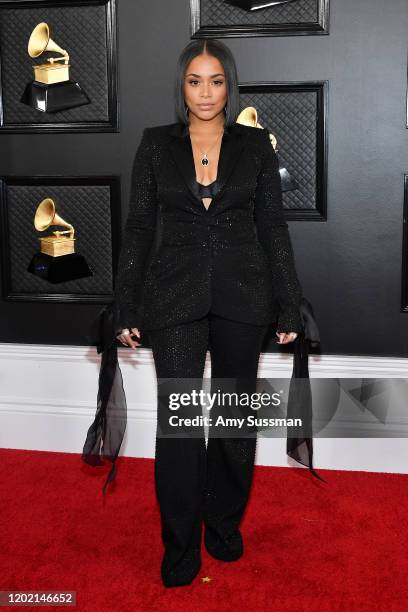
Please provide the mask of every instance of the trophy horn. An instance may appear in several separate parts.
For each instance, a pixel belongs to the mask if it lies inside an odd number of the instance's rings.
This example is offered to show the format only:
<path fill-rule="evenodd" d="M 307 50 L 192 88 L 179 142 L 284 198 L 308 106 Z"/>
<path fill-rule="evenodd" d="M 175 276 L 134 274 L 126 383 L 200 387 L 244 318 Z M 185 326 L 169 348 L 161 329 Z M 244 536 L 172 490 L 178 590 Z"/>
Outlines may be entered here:
<path fill-rule="evenodd" d="M 46 198 L 41 201 L 37 208 L 34 219 L 35 228 L 39 231 L 43 231 L 52 225 L 56 225 L 66 227 L 70 229 L 70 233 L 73 237 L 74 233 L 74 229 L 73 226 L 64 220 L 61 216 L 56 213 L 55 204 L 51 198 Z M 59 234 L 63 232 L 58 232 Z"/>
<path fill-rule="evenodd" d="M 236 122 L 253 127 L 264 129 L 257 121 L 257 109 L 249 106 L 242 110 L 238 117 Z M 281 178 L 281 184 L 282 192 L 294 190 L 300 188 L 297 182 L 290 174 L 286 167 L 282 166 L 279 161 L 279 171 Z M 269 138 L 276 154 L 278 152 L 277 141 L 275 135 L 269 132 Z"/>
<path fill-rule="evenodd" d="M 51 52 L 56 52 L 61 54 L 65 57 L 69 57 L 67 51 L 58 45 L 50 36 L 49 27 L 46 22 L 40 22 L 33 30 L 30 37 L 27 50 L 30 57 L 35 58 L 39 56 L 46 51 Z"/>
<path fill-rule="evenodd" d="M 243 109 L 238 116 L 237 121 L 239 123 L 253 127 L 257 127 L 257 112 L 256 108 L 250 106 Z"/>
<path fill-rule="evenodd" d="M 249 106 L 242 110 L 237 119 L 236 122 L 253 127 L 264 129 L 258 122 L 257 117 L 257 111 L 255 107 Z M 276 151 L 277 144 L 277 140 L 275 136 L 271 133 L 269 133 L 269 137 L 271 141 L 273 147 Z"/>

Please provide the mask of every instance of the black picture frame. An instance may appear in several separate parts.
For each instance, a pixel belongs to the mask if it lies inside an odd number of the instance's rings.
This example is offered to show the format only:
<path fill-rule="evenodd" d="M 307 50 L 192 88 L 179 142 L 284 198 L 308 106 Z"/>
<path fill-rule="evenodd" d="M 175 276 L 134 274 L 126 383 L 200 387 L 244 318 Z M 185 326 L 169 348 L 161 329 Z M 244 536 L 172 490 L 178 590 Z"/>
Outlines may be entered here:
<path fill-rule="evenodd" d="M 257 14 L 261 14 L 262 9 L 253 11 L 254 18 L 253 23 L 224 25 L 220 25 L 216 23 L 209 25 L 202 25 L 202 8 L 207 0 L 190 0 L 190 6 L 191 22 L 190 26 L 191 34 L 191 38 L 206 38 L 276 36 L 321 35 L 329 35 L 329 4 L 330 0 L 315 0 L 317 19 L 308 21 L 269 23 L 257 23 L 256 18 Z M 236 13 L 238 19 L 239 12 L 243 10 L 232 5 L 226 4 L 220 0 L 220 4 L 223 4 L 224 11 L 227 7 L 233 17 Z M 281 11 L 285 9 L 285 5 L 282 5 Z M 288 2 L 288 10 L 292 9 L 290 8 Z"/>
<path fill-rule="evenodd" d="M 73 302 L 107 304 L 112 301 L 120 249 L 121 229 L 121 179 L 119 175 L 94 176 L 64 176 L 38 175 L 34 176 L 0 176 L 0 227 L 2 286 L 2 298 L 6 301 L 29 302 Z M 58 291 L 61 285 L 50 283 L 27 272 L 26 265 L 36 249 L 31 248 L 35 239 L 41 235 L 33 226 L 33 217 L 24 219 L 25 228 L 32 226 L 31 244 L 24 255 L 24 264 L 18 263 L 13 266 L 17 273 L 21 275 L 19 282 L 24 282 L 24 277 L 30 279 L 29 284 L 34 285 L 39 289 L 27 291 L 13 289 L 11 252 L 16 252 L 20 255 L 19 245 L 9 248 L 12 237 L 9 216 L 9 190 L 15 187 L 33 188 L 33 193 L 37 194 L 34 203 L 38 204 L 38 187 L 45 197 L 49 197 L 50 188 L 69 187 L 79 188 L 85 199 L 87 192 L 87 186 L 91 188 L 91 206 L 87 207 L 87 225 L 93 228 L 104 227 L 110 238 L 110 243 L 102 237 L 98 240 L 103 245 L 102 249 L 96 245 L 95 234 L 89 233 L 85 241 L 84 231 L 80 235 L 83 239 L 80 244 L 87 243 L 87 248 L 79 248 L 80 252 L 96 250 L 94 254 L 86 258 L 92 270 L 96 264 L 108 280 L 102 279 L 104 291 L 86 290 L 87 285 L 93 285 L 95 276 L 67 282 L 70 286 L 79 284 L 86 287 L 79 292 L 67 291 Z M 100 186 L 109 188 L 109 211 L 105 215 L 102 227 L 98 208 L 92 209 L 92 203 L 98 202 L 100 207 L 101 195 L 96 196 L 92 189 Z M 22 238 L 22 247 L 28 239 L 27 232 Z M 68 223 L 73 221 L 62 216 L 60 207 L 57 211 Z M 26 214 L 19 209 L 16 214 Z"/>
<path fill-rule="evenodd" d="M 24 11 L 56 8 L 67 9 L 86 7 L 104 7 L 104 18 L 106 39 L 105 52 L 105 57 L 101 60 L 100 71 L 105 74 L 103 84 L 96 80 L 91 85 L 98 93 L 98 97 L 94 96 L 102 108 L 98 108 L 97 115 L 94 119 L 91 112 L 83 109 L 92 107 L 92 99 L 90 104 L 66 111 L 48 114 L 47 121 L 41 117 L 42 113 L 28 107 L 28 111 L 21 108 L 21 120 L 14 117 L 8 119 L 6 99 L 7 93 L 3 81 L 5 70 L 4 56 L 5 50 L 1 46 L 1 24 L 0 28 L 0 133 L 6 133 L 93 132 L 119 132 L 118 66 L 117 53 L 117 5 L 115 0 L 0 0 L 0 21 L 6 15 L 5 11 L 11 9 L 15 12 L 19 10 Z M 93 76 L 92 57 L 92 48 L 89 48 L 90 65 L 85 68 Z M 31 66 L 34 62 L 27 53 L 27 65 Z M 16 96 L 12 97 L 18 105 L 24 106 Z M 42 10 L 39 20 L 43 21 L 46 16 Z M 32 119 L 36 112 L 38 117 L 38 122 Z"/>
<path fill-rule="evenodd" d="M 283 192 L 283 203 L 285 211 L 285 217 L 289 220 L 316 221 L 327 221 L 328 136 L 327 131 L 329 82 L 324 80 L 307 82 L 256 82 L 240 83 L 239 88 L 242 109 L 248 106 L 254 106 L 258 113 L 258 123 L 276 136 L 278 141 L 278 154 L 280 162 L 287 168 L 299 184 L 299 190 Z M 314 132 L 314 141 L 310 144 L 301 130 L 302 125 L 308 125 L 309 130 Z M 286 151 L 294 150 L 302 168 L 302 173 L 296 171 L 296 162 L 285 154 Z M 285 94 L 279 111 L 278 105 L 269 107 L 275 95 Z M 279 113 L 286 118 L 279 125 Z M 293 110 L 291 111 L 292 96 L 303 96 L 297 99 L 293 98 Z M 287 121 L 289 116 L 293 117 L 291 121 Z M 297 117 L 299 125 L 294 121 Z M 282 149 L 282 142 L 286 144 Z"/>
<path fill-rule="evenodd" d="M 401 274 L 401 313 L 408 313 L 408 277 L 407 279 L 408 271 L 408 173 L 404 173 L 403 177 L 404 185 L 403 221 L 402 257 Z"/>
<path fill-rule="evenodd" d="M 405 117 L 405 126 L 407 130 L 408 128 L 408 54 L 407 56 L 407 83 L 406 88 L 405 103 L 406 108 L 405 109 L 406 112 Z"/>

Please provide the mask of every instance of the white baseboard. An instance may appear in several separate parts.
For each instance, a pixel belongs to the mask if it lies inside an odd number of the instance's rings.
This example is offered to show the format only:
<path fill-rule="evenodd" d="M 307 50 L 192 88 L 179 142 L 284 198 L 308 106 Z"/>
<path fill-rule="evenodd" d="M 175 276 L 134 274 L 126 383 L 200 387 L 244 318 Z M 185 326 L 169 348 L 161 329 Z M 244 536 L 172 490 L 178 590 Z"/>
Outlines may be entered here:
<path fill-rule="evenodd" d="M 100 356 L 94 347 L 40 345 L 1 343 L 0 348 L 0 447 L 20 449 L 80 453 L 89 427 L 95 415 Z M 119 359 L 128 404 L 128 424 L 120 455 L 154 458 L 156 422 L 156 383 L 154 363 L 150 349 L 139 348 L 135 352 L 119 348 Z M 314 442 L 314 464 L 317 469 L 357 470 L 383 472 L 408 473 L 408 438 L 316 438 Z M 405 378 L 407 374 L 407 360 L 403 358 L 329 355 L 309 355 L 310 377 L 379 378 Z M 287 458 L 285 438 L 260 438 L 257 447 L 257 465 L 300 466 Z M 263 353 L 260 358 L 258 378 L 278 377 L 287 378 L 291 377 L 293 361 L 291 354 Z M 204 377 L 211 376 L 210 359 L 208 354 Z"/>

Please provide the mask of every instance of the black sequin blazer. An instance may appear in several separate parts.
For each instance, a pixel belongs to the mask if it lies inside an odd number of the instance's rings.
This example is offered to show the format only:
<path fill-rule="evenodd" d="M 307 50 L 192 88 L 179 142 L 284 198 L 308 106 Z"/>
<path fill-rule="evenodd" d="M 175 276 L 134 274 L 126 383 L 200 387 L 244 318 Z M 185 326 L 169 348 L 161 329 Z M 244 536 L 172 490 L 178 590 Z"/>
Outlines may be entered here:
<path fill-rule="evenodd" d="M 200 197 L 188 128 L 180 122 L 145 128 L 134 159 L 131 180 L 130 208 L 125 228 L 114 293 L 114 303 L 119 313 L 119 328 L 136 327 L 142 331 L 169 326 L 203 317 L 209 310 L 231 319 L 262 325 L 276 322 L 279 332 L 301 331 L 302 323 L 299 309 L 302 292 L 297 276 L 287 223 L 284 218 L 278 161 L 266 130 L 236 123 L 224 129 L 220 152 L 214 196 L 207 211 Z"/>

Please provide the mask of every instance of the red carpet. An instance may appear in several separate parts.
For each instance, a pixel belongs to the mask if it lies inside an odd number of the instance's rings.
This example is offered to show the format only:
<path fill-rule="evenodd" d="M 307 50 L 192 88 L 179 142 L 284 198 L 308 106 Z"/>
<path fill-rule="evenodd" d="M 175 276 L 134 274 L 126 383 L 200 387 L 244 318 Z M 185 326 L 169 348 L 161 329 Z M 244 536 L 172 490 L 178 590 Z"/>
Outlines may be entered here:
<path fill-rule="evenodd" d="M 0 489 L 1 528 L 0 557 L 0 590 L 69 590 L 77 592 L 77 610 L 81 612 L 174 610 L 193 611 L 245 610 L 251 608 L 257 611 L 406 611 L 408 598 L 408 475 L 318 470 L 329 484 L 318 482 L 305 469 L 256 467 L 251 499 L 242 526 L 245 554 L 238 562 L 226 563 L 212 559 L 203 549 L 203 566 L 193 585 L 165 590 L 160 581 L 161 547 L 158 506 L 154 495 L 153 460 L 119 458 L 117 480 L 103 503 L 101 489 L 108 467 L 92 468 L 82 463 L 79 455 L 8 450 L 0 450 L 2 470 Z M 201 580 L 206 576 L 212 578 L 208 583 Z M 41 606 L 37 610 L 54 609 Z"/>

